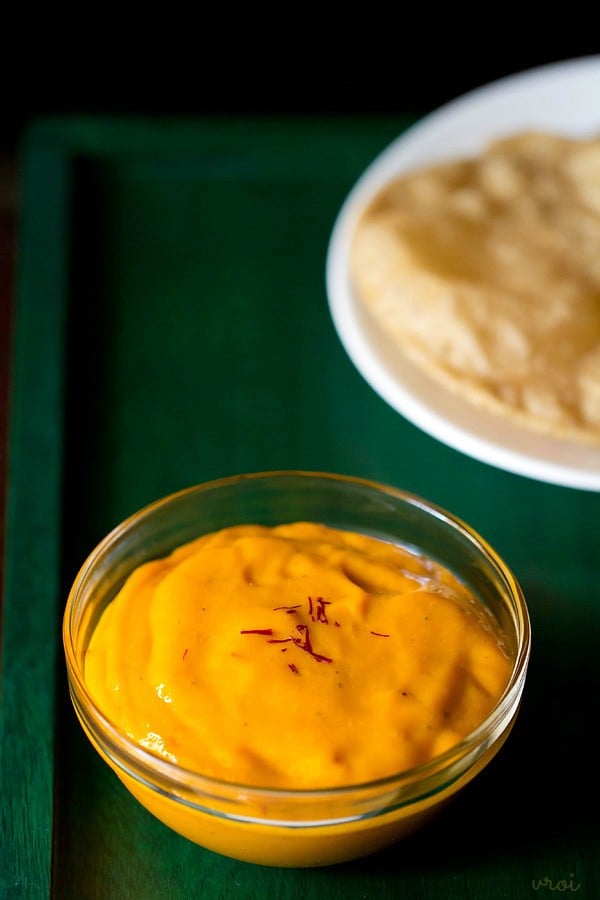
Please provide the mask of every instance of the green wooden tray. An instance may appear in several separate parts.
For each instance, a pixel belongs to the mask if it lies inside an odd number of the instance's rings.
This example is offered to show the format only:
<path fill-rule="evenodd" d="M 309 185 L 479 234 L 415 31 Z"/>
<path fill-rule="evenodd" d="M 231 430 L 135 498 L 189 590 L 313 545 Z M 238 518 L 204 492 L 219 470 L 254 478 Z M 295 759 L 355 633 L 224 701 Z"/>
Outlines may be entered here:
<path fill-rule="evenodd" d="M 600 898 L 600 854 L 596 725 L 600 687 L 599 495 L 536 482 L 476 462 L 422 433 L 387 406 L 360 377 L 341 348 L 328 314 L 324 272 L 328 239 L 339 207 L 362 170 L 409 122 L 398 118 L 144 120 L 79 118 L 36 122 L 24 143 L 12 392 L 2 664 L 0 896 L 149 899 L 178 898 L 529 898 L 558 892 Z M 101 537 L 128 514 L 163 494 L 213 477 L 278 468 L 318 469 L 369 477 L 419 493 L 460 515 L 487 538 L 513 568 L 528 597 L 535 642 L 522 712 L 511 739 L 492 764 L 435 823 L 397 847 L 355 863 L 318 870 L 267 869 L 222 858 L 170 833 L 135 803 L 90 748 L 72 714 L 65 685 L 59 626 L 67 591 L 80 563 Z"/>

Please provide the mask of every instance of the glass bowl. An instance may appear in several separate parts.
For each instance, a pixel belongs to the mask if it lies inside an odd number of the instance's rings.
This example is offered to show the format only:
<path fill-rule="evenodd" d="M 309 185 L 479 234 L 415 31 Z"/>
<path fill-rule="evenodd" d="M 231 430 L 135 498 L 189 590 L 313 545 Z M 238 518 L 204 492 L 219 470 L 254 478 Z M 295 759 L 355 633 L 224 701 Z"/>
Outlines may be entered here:
<path fill-rule="evenodd" d="M 82 566 L 69 593 L 62 627 L 70 695 L 78 718 L 91 744 L 138 801 L 165 825 L 207 849 L 240 860 L 270 866 L 302 867 L 334 864 L 369 854 L 392 844 L 425 823 L 486 766 L 507 738 L 516 718 L 525 681 L 531 642 L 529 617 L 521 590 L 511 571 L 488 544 L 467 525 L 449 513 L 401 490 L 361 479 L 324 473 L 286 471 L 241 475 L 198 485 L 161 499 L 128 518 L 103 539 Z M 443 565 L 459 578 L 494 617 L 513 664 L 507 686 L 487 718 L 461 742 L 422 765 L 369 783 L 314 790 L 277 789 L 229 782 L 189 771 L 137 744 L 102 714 L 85 684 L 84 659 L 91 635 L 101 615 L 136 566 L 168 554 L 175 547 L 211 531 L 242 523 L 272 525 L 303 520 L 363 533 L 411 548 Z"/>

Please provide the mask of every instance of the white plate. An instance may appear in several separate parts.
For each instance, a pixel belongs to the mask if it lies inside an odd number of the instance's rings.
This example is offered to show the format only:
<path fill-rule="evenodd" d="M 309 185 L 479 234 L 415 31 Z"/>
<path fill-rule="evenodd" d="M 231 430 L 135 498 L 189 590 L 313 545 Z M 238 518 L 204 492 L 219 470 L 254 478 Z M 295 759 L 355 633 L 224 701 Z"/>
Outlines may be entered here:
<path fill-rule="evenodd" d="M 435 438 L 468 455 L 511 472 L 547 482 L 600 492 L 600 450 L 538 433 L 476 407 L 435 384 L 406 359 L 402 359 L 381 333 L 365 319 L 351 290 L 348 262 L 349 241 L 361 210 L 375 192 L 392 177 L 413 168 L 478 152 L 491 139 L 523 129 L 537 128 L 579 137 L 600 133 L 600 55 L 545 66 L 496 81 L 446 104 L 398 137 L 371 163 L 349 194 L 336 219 L 327 252 L 326 279 L 330 312 L 340 340 L 353 363 L 372 388 L 399 413 Z"/>

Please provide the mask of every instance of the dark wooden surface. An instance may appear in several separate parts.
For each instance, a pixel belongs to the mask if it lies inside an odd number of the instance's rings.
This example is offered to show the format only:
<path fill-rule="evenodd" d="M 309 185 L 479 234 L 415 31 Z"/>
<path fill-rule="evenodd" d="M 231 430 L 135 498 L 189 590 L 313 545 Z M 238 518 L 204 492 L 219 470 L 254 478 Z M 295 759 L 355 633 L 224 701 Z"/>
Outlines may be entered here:
<path fill-rule="evenodd" d="M 277 118 L 253 122 L 226 119 L 171 122 L 84 119 L 44 125 L 30 145 L 19 289 L 18 402 L 12 418 L 19 431 L 12 478 L 11 580 L 5 621 L 7 680 L 4 696 L 10 764 L 0 771 L 0 813 L 9 809 L 0 854 L 12 898 L 42 897 L 51 878 L 54 897 L 239 900 L 256 897 L 351 898 L 530 898 L 571 881 L 582 900 L 600 897 L 597 780 L 582 776 L 582 759 L 595 742 L 595 719 L 589 712 L 599 690 L 598 495 L 538 483 L 485 465 L 443 446 L 394 413 L 364 382 L 345 356 L 328 317 L 324 280 L 324 256 L 334 217 L 356 177 L 407 120 Z M 92 545 L 127 514 L 169 491 L 218 476 L 280 467 L 323 469 L 373 478 L 419 493 L 458 514 L 484 535 L 510 564 L 523 586 L 533 618 L 533 654 L 521 716 L 505 748 L 492 765 L 434 826 L 389 852 L 333 870 L 299 872 L 248 866 L 201 850 L 164 829 L 133 801 L 90 747 L 75 718 L 53 656 L 66 586 Z M 66 396 L 60 389 L 61 371 L 66 373 Z"/>
<path fill-rule="evenodd" d="M 12 324 L 13 281 L 15 258 L 15 241 L 17 210 L 16 205 L 16 169 L 13 158 L 9 157 L 0 162 L 0 630 L 2 622 L 2 591 L 4 568 L 5 507 L 8 456 L 9 381 L 10 377 L 10 355 Z"/>
<path fill-rule="evenodd" d="M 583 27 L 577 15 L 519 21 L 517 29 L 509 16 L 494 16 L 493 24 L 484 23 L 469 10 L 450 9 L 447 22 L 442 10 L 414 9 L 401 22 L 383 21 L 378 17 L 345 16 L 343 22 L 332 20 L 333 30 L 321 18 L 296 17 L 293 28 L 277 25 L 274 35 L 262 17 L 236 18 L 235 29 L 221 10 L 204 10 L 201 26 L 159 9 L 141 18 L 137 7 L 120 6 L 117 16 L 101 4 L 87 3 L 71 15 L 61 15 L 52 5 L 36 1 L 12 7 L 5 30 L 7 50 L 0 55 L 0 67 L 6 65 L 6 77 L 0 79 L 3 118 L 0 141 L 13 142 L 26 124 L 37 117 L 57 114 L 150 115 L 207 115 L 418 114 L 432 109 L 480 85 L 535 66 L 600 52 L 596 29 Z"/>

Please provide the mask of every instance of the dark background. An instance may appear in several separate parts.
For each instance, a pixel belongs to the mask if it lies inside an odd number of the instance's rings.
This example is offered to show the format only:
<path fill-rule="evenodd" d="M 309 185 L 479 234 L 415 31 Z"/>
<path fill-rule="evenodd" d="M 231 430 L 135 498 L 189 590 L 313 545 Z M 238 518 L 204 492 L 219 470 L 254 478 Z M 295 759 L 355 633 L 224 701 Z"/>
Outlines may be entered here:
<path fill-rule="evenodd" d="M 2 105 L 2 152 L 13 152 L 29 122 L 40 116 L 59 114 L 190 115 L 241 113 L 250 115 L 375 113 L 422 114 L 478 86 L 528 68 L 600 52 L 600 30 L 587 12 L 573 6 L 556 8 L 562 14 L 550 16 L 547 5 L 539 5 L 536 17 L 522 6 L 516 15 L 503 7 L 473 7 L 469 13 L 434 6 L 338 7 L 331 22 L 326 17 L 327 7 L 211 7 L 195 6 L 194 17 L 150 6 L 136 8 L 123 4 L 117 10 L 84 2 L 69 12 L 50 4 L 28 3 L 8 12 L 8 25 L 0 30 L 0 101 Z"/>

